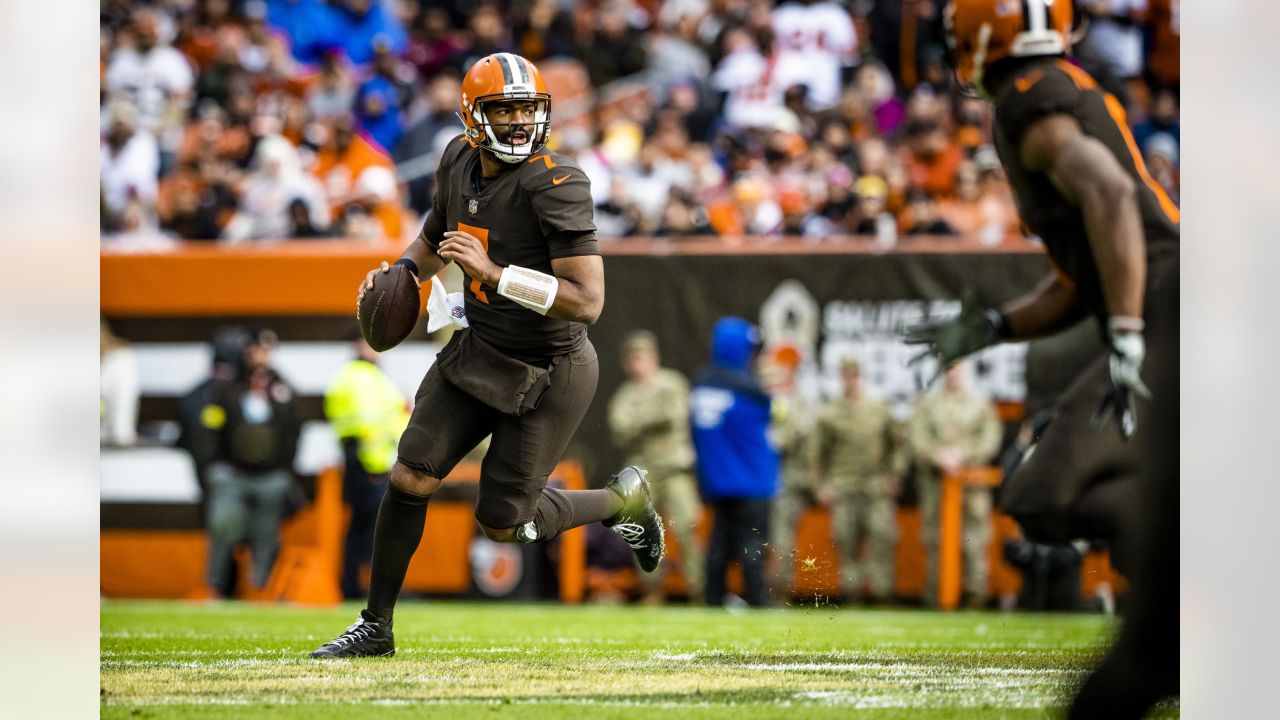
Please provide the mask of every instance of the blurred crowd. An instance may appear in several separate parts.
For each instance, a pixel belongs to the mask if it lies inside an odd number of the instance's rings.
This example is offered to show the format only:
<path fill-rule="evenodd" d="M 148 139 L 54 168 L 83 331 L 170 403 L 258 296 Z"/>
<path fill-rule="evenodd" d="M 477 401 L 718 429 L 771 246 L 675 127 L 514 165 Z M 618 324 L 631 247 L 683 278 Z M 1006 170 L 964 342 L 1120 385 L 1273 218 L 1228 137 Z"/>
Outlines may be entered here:
<path fill-rule="evenodd" d="M 444 145 L 462 130 L 456 114 L 461 76 L 474 61 L 492 52 L 517 52 L 538 64 L 553 91 L 553 148 L 574 156 L 590 178 L 601 237 L 791 235 L 814 239 L 865 233 L 888 245 L 904 235 L 961 236 L 994 245 L 1018 234 L 1016 211 L 991 143 L 990 106 L 955 91 L 946 58 L 940 0 L 879 1 L 659 0 L 104 0 L 101 6 L 101 225 L 105 238 L 145 241 L 221 239 L 228 242 L 341 236 L 398 243 L 412 236 L 430 202 L 435 165 Z M 1089 20 L 1076 47 L 1077 60 L 1123 101 L 1153 178 L 1178 197 L 1179 0 L 1078 0 Z"/>

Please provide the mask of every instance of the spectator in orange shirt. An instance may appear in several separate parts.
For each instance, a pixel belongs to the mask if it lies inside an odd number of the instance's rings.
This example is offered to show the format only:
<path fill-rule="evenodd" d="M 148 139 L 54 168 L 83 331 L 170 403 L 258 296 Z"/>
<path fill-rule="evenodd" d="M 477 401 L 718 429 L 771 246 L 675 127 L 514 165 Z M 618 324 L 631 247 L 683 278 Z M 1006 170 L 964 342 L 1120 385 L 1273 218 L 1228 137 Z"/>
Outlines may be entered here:
<path fill-rule="evenodd" d="M 173 45 L 191 60 L 198 72 L 202 74 L 207 71 L 215 64 L 220 43 L 219 36 L 229 32 L 234 33 L 241 29 L 241 24 L 232 14 L 230 0 L 203 0 L 194 11 L 179 13 L 175 19 L 177 27 Z"/>
<path fill-rule="evenodd" d="M 404 212 L 401 205 L 397 178 L 391 169 L 381 166 L 371 166 L 362 171 L 357 179 L 353 197 L 341 210 L 342 234 L 372 242 L 400 240 L 404 225 Z"/>
<path fill-rule="evenodd" d="M 396 240 L 401 238 L 404 224 L 403 211 L 398 197 L 387 197 L 384 179 L 386 174 L 375 171 L 379 193 L 358 192 L 358 184 L 362 175 L 374 167 L 395 173 L 391 160 L 354 132 L 354 120 L 349 113 L 336 116 L 331 121 L 319 124 L 327 136 L 316 154 L 313 172 L 323 185 L 332 216 L 336 220 L 342 217 L 349 205 L 358 201 L 371 216 L 380 221 L 384 238 Z"/>
<path fill-rule="evenodd" d="M 186 240 L 215 240 L 221 236 L 223 227 L 237 209 L 237 197 L 228 180 L 231 172 L 227 164 L 214 158 L 197 163 L 193 162 L 182 166 L 161 181 L 156 204 L 162 229 Z"/>
<path fill-rule="evenodd" d="M 1017 224 L 1015 212 L 1011 204 L 996 191 L 997 183 L 984 183 L 982 172 L 974 161 L 964 161 L 957 171 L 955 196 L 938 203 L 938 214 L 967 239 L 974 239 L 986 246 L 1000 244 L 1012 232 L 1016 232 Z"/>
<path fill-rule="evenodd" d="M 820 239 L 832 234 L 832 225 L 828 219 L 814 211 L 812 204 L 804 189 L 799 187 L 785 187 L 780 189 L 778 201 L 782 214 L 781 234 L 787 236 L 800 236 L 813 239 Z"/>
<path fill-rule="evenodd" d="M 927 121 L 912 121 L 907 125 L 905 135 L 905 160 L 912 185 L 923 189 L 936 197 L 948 197 L 953 193 L 955 176 L 963 157 L 960 150 L 950 139 L 940 123 Z"/>
<path fill-rule="evenodd" d="M 709 205 L 709 222 L 718 234 L 726 236 L 757 235 L 773 234 L 779 227 L 782 219 L 782 211 L 772 198 L 770 184 L 756 175 L 744 175 L 732 183 L 729 196 Z"/>

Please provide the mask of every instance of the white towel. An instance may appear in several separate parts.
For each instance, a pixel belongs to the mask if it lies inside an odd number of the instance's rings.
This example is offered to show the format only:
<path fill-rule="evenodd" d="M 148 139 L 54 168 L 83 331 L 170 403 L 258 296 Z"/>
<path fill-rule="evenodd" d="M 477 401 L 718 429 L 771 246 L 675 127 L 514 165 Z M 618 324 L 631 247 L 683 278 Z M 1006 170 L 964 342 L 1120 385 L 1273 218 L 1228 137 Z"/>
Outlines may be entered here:
<path fill-rule="evenodd" d="M 435 332 L 451 323 L 461 328 L 469 327 L 465 312 L 465 302 L 462 292 L 446 293 L 445 287 L 438 277 L 432 276 L 430 294 L 427 302 L 428 318 L 427 332 Z"/>

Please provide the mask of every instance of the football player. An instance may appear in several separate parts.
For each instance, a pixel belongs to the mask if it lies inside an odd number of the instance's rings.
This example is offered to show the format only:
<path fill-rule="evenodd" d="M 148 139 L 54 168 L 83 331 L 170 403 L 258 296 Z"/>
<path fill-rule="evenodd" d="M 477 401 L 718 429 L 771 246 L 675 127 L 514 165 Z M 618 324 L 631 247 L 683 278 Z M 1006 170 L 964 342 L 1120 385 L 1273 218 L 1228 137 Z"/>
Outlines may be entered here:
<path fill-rule="evenodd" d="M 410 561 L 422 537 L 429 500 L 458 461 L 487 436 L 493 439 L 482 464 L 476 516 L 484 535 L 497 542 L 545 542 L 574 527 L 601 521 L 627 540 L 645 571 L 654 572 L 663 555 L 663 532 L 643 469 L 627 466 L 601 490 L 561 491 L 546 484 L 594 396 L 598 377 L 597 358 L 585 328 L 599 317 L 604 299 L 603 263 L 598 250 L 588 178 L 571 159 L 547 150 L 552 99 L 537 68 L 523 57 L 501 52 L 480 59 L 468 71 L 461 86 L 460 115 L 466 131 L 446 148 L 438 167 L 434 200 L 420 233 L 397 261 L 419 279 L 430 278 L 455 261 L 465 273 L 465 314 L 470 327 L 455 332 L 423 379 L 409 425 L 402 436 L 376 523 L 368 605 L 349 629 L 310 655 L 323 658 L 393 655 L 392 612 Z M 357 302 L 389 266 L 385 261 L 361 282 Z"/>
<path fill-rule="evenodd" d="M 1132 137 L 1121 104 L 1067 57 L 1073 26 L 1071 0 L 951 0 L 944 16 L 953 65 L 959 83 L 994 103 L 996 145 L 1025 223 L 1045 244 L 1051 270 L 1034 291 L 999 308 L 982 309 L 965 302 L 958 317 L 923 321 L 905 329 L 906 341 L 924 344 L 944 367 L 993 343 L 1049 335 L 1090 316 L 1096 319 L 1109 350 L 1077 378 L 1061 396 L 1033 452 L 1005 483 L 1002 505 L 1034 540 L 1061 541 L 1079 537 L 1112 539 L 1119 562 L 1133 580 L 1134 605 L 1145 609 L 1126 620 L 1123 637 L 1074 702 L 1072 717 L 1139 717 L 1157 698 L 1177 692 L 1177 522 L 1177 464 L 1177 411 L 1179 209 L 1148 173 Z M 1109 422 L 1118 430 L 1098 431 Z"/>

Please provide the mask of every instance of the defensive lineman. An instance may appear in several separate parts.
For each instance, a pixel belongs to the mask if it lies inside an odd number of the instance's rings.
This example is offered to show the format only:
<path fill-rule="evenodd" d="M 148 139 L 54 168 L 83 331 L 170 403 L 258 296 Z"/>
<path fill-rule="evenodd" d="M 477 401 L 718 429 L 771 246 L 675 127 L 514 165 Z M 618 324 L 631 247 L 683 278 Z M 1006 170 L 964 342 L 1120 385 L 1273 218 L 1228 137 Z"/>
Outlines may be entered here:
<path fill-rule="evenodd" d="M 1177 557 L 1177 460 L 1178 373 L 1179 209 L 1149 175 L 1130 133 L 1121 104 L 1066 57 L 1073 25 L 1069 0 L 952 0 L 945 15 L 957 78 L 995 103 L 995 141 L 1025 222 L 1045 243 L 1053 269 L 1035 291 L 998 309 L 981 310 L 967 305 L 957 319 L 924 322 L 907 330 L 908 341 L 925 343 L 944 366 L 992 343 L 1051 334 L 1089 315 L 1096 318 L 1110 348 L 1063 393 L 1033 454 L 1006 482 L 1002 502 L 1031 538 L 1052 541 L 1101 536 L 1117 540 L 1121 567 L 1133 578 L 1134 608 L 1111 655 L 1077 697 L 1071 717 L 1140 717 L 1154 700 L 1178 690 Z M 1091 432 L 1111 420 L 1120 432 Z M 1154 403 L 1137 404 L 1137 397 L 1154 395 Z M 1139 372 L 1152 382 L 1149 391 Z"/>
<path fill-rule="evenodd" d="M 423 380 L 408 428 L 404 432 L 376 524 L 368 606 L 349 629 L 311 654 L 315 658 L 393 655 L 392 614 L 410 560 L 422 537 L 428 501 L 457 462 L 490 433 L 493 440 L 482 466 L 476 517 L 486 537 L 499 542 L 543 542 L 577 526 L 601 520 L 629 542 L 645 572 L 655 571 L 663 555 L 662 523 L 654 508 L 644 470 L 626 467 L 604 489 L 568 492 L 546 487 L 547 480 L 591 402 L 598 381 L 598 362 L 584 326 L 598 319 L 604 300 L 603 266 L 596 241 L 588 179 L 570 159 L 544 150 L 549 134 L 551 98 L 536 66 L 520 56 L 499 52 L 476 61 L 463 80 L 460 108 L 466 131 L 449 145 L 440 161 L 433 204 L 420 234 L 398 260 L 418 278 L 430 278 L 449 262 L 457 262 L 466 275 L 465 311 L 470 327 L 455 333 Z M 360 284 L 359 298 L 389 266 L 385 262 Z"/>

